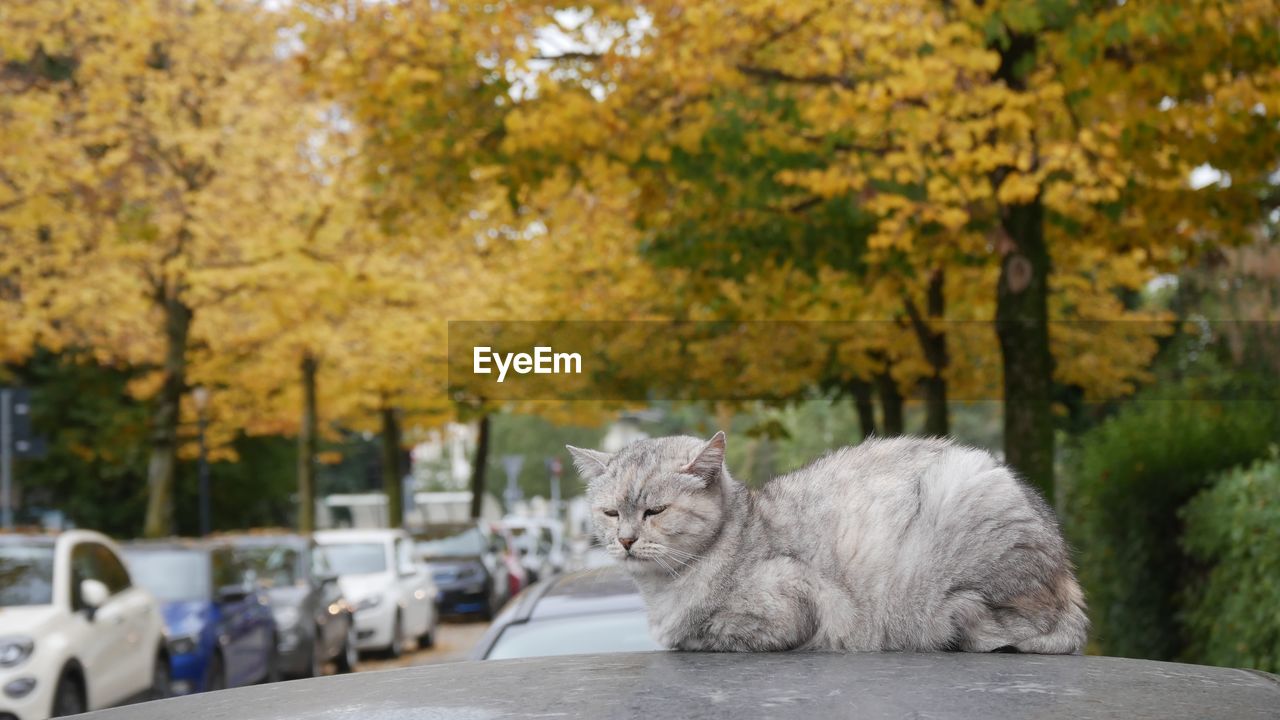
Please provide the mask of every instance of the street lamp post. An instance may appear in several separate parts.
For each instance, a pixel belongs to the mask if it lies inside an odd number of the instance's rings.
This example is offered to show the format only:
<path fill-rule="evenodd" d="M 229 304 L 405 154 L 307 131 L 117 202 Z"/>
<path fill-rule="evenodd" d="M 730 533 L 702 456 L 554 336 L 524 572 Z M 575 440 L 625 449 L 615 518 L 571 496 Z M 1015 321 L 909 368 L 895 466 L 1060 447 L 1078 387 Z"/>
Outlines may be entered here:
<path fill-rule="evenodd" d="M 547 467 L 550 478 L 550 483 L 551 506 L 554 519 L 558 521 L 561 519 L 561 484 L 562 464 L 558 457 L 552 457 L 547 460 Z"/>
<path fill-rule="evenodd" d="M 198 441 L 199 447 L 198 470 L 199 504 L 199 527 L 201 536 L 207 536 L 211 531 L 211 508 L 210 483 L 206 439 L 206 431 L 207 423 L 206 410 L 209 399 L 209 390 L 203 386 L 196 386 L 192 392 L 198 415 Z"/>

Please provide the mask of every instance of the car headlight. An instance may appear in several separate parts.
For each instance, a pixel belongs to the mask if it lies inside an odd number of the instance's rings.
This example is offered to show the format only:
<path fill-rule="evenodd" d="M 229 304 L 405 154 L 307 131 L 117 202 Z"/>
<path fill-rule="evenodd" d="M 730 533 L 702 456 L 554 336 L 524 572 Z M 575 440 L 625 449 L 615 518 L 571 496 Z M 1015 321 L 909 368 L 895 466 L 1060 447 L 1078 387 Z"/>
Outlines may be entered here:
<path fill-rule="evenodd" d="M 34 640 L 26 636 L 8 636 L 0 639 L 0 667 L 9 668 L 19 665 L 27 660 L 34 650 Z"/>
<path fill-rule="evenodd" d="M 299 613 L 297 609 L 293 607 L 280 607 L 275 609 L 274 614 L 275 621 L 279 629 L 285 630 L 290 629 L 298 623 L 299 619 Z"/>
<path fill-rule="evenodd" d="M 375 608 L 382 603 L 382 595 L 372 595 L 359 600 L 356 604 L 356 610 L 358 611 Z"/>
<path fill-rule="evenodd" d="M 173 638 L 168 641 L 168 646 L 171 654 L 176 655 L 182 655 L 194 652 L 198 646 L 198 639 L 194 636 L 182 636 Z"/>

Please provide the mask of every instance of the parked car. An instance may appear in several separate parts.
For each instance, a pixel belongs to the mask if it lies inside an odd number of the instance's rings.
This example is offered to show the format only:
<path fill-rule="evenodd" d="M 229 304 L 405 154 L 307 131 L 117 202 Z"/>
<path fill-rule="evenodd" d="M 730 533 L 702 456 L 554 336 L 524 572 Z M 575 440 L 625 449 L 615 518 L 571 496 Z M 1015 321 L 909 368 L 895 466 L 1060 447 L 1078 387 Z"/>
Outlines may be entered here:
<path fill-rule="evenodd" d="M 338 576 L 343 595 L 354 605 L 359 650 L 379 650 L 394 658 L 403 653 L 405 639 L 416 638 L 420 648 L 433 645 L 438 619 L 435 603 L 437 591 L 429 570 L 415 559 L 412 539 L 404 530 L 388 529 L 332 530 L 315 533 L 315 539 L 324 549 L 331 568 Z"/>
<path fill-rule="evenodd" d="M 241 720 L 328 720 L 505 717 L 557 717 L 618 720 L 737 718 L 845 718 L 858 720 L 1028 718 L 1043 720 L 1275 720 L 1280 703 L 1280 677 L 1259 671 L 1104 657 L 958 653 L 746 653 L 636 652 L 485 662 L 451 663 L 298 681 L 286 693 L 271 687 L 244 688 L 217 695 L 173 699 L 90 715 L 86 720 L 160 720 L 231 717 Z"/>
<path fill-rule="evenodd" d="M 515 547 L 514 539 L 509 530 L 500 524 L 481 524 L 491 551 L 505 570 L 509 596 L 513 597 L 518 594 L 533 582 L 522 562 L 518 552 Z"/>
<path fill-rule="evenodd" d="M 415 548 L 418 558 L 430 566 L 433 579 L 438 589 L 436 600 L 439 613 L 449 615 L 477 615 L 489 620 L 511 598 L 511 588 L 505 564 L 494 550 L 481 528 L 474 523 L 434 527 L 431 532 L 416 537 Z"/>
<path fill-rule="evenodd" d="M 148 592 L 136 586 L 120 559 L 118 547 L 108 538 L 96 532 L 73 530 L 54 535 L 0 535 L 0 709 L 0 718 L 7 720 L 38 720 L 52 716 L 69 715 L 140 699 L 167 696 L 169 686 L 169 667 L 158 603 Z"/>
<path fill-rule="evenodd" d="M 137 582 L 161 600 L 171 667 L 173 694 L 181 695 L 277 679 L 277 631 L 268 596 L 262 588 L 251 582 L 228 545 L 178 541 L 135 542 L 124 546 L 124 557 Z"/>
<path fill-rule="evenodd" d="M 613 566 L 556 576 L 532 587 L 513 601 L 494 621 L 472 653 L 472 659 L 483 660 L 588 653 L 658 650 L 662 647 L 650 636 L 644 603 L 631 577 L 622 569 Z"/>
<path fill-rule="evenodd" d="M 562 526 L 558 522 L 548 519 L 524 518 L 508 518 L 502 523 L 510 531 L 525 568 L 530 570 L 532 583 L 539 580 L 564 571 L 566 563 Z"/>
<path fill-rule="evenodd" d="M 277 651 L 281 672 L 288 677 L 310 677 L 322 674 L 325 663 L 333 660 L 339 672 L 352 672 L 356 667 L 358 657 L 354 610 L 342 594 L 337 575 L 329 567 L 326 554 L 310 537 L 289 533 L 256 533 L 225 536 L 224 540 L 232 545 L 237 559 L 265 589 L 270 599 L 279 641 Z"/>

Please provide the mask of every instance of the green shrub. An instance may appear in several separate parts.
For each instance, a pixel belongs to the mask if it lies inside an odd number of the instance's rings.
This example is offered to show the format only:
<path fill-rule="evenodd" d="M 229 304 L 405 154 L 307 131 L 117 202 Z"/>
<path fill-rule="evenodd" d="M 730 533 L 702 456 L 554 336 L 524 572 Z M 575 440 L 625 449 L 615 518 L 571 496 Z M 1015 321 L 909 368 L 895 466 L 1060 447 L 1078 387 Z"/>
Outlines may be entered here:
<path fill-rule="evenodd" d="M 1278 404 L 1271 402 L 1148 399 L 1131 403 L 1108 421 L 1083 436 L 1075 450 L 1062 489 L 1064 528 L 1078 555 L 1079 570 L 1094 626 L 1091 651 L 1120 656 L 1168 659 L 1183 657 L 1186 644 L 1177 621 L 1179 590 L 1189 567 L 1179 543 L 1181 532 L 1178 510 L 1191 498 L 1211 483 L 1218 473 L 1265 456 L 1280 427 Z"/>
<path fill-rule="evenodd" d="M 1183 593 L 1184 608 L 1181 617 L 1188 644 L 1184 656 L 1197 662 L 1280 672 L 1280 460 L 1274 455 L 1247 468 L 1227 472 L 1211 487 L 1199 493 L 1182 511 L 1185 527 L 1182 545 L 1190 558 L 1204 568 L 1197 582 L 1189 582 Z"/>

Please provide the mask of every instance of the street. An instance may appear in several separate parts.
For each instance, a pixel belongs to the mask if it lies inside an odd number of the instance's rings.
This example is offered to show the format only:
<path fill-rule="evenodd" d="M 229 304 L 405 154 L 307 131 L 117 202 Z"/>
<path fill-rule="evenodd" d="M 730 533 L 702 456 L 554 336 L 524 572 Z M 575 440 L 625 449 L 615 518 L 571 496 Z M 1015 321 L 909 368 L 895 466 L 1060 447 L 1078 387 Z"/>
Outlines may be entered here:
<path fill-rule="evenodd" d="M 436 641 L 433 647 L 425 650 L 418 650 L 414 644 L 406 645 L 406 651 L 400 658 L 390 659 L 372 654 L 361 656 L 357 671 L 366 672 L 421 665 L 426 665 L 461 661 L 465 659 L 487 629 L 490 623 L 483 621 L 441 621 L 438 627 Z M 326 672 L 331 675 L 334 668 L 330 667 Z"/>

